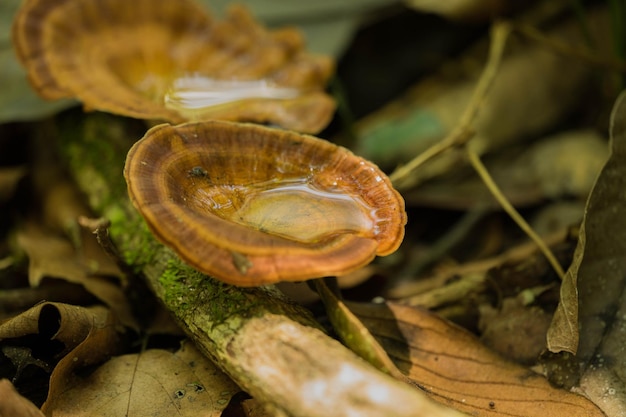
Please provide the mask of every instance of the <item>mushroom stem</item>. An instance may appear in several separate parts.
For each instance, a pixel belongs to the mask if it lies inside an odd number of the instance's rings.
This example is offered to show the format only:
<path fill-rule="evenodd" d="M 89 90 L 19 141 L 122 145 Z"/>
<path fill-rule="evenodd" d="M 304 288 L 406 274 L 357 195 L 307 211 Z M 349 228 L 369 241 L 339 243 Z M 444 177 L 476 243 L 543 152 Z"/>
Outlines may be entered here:
<path fill-rule="evenodd" d="M 145 277 L 152 289 L 191 339 L 244 389 L 279 415 L 316 417 L 357 415 L 372 416 L 404 415 L 408 416 L 427 415 L 437 417 L 462 415 L 433 402 L 420 391 L 375 369 L 342 345 L 322 332 L 308 311 L 288 300 L 272 287 L 241 288 L 225 284 L 202 275 L 180 261 L 169 249 L 157 242 L 129 201 L 122 173 L 125 154 L 131 144 L 122 139 L 127 135 L 130 121 L 96 113 L 85 116 L 80 123 L 73 119 L 63 125 L 61 149 L 77 182 L 87 196 L 94 211 L 111 221 L 110 235 L 124 261 Z"/>

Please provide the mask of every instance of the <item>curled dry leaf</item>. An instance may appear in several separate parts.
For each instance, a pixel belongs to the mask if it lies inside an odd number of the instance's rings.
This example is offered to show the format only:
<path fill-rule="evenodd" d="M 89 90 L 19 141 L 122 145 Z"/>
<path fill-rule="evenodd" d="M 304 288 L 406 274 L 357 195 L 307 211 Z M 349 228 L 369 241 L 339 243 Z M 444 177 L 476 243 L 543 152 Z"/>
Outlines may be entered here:
<path fill-rule="evenodd" d="M 94 325 L 102 324 L 107 314 L 105 309 L 99 307 L 91 309 L 59 303 L 44 302 L 0 324 L 0 340 L 14 339 L 27 335 L 39 335 L 42 341 L 61 342 L 61 349 L 50 349 L 51 353 L 55 351 L 58 357 L 64 356 L 86 338 Z"/>
<path fill-rule="evenodd" d="M 32 286 L 39 286 L 47 278 L 55 278 L 81 285 L 89 292 L 109 306 L 116 314 L 122 323 L 134 328 L 138 328 L 129 303 L 124 293 L 123 286 L 121 282 L 122 274 L 115 262 L 100 247 L 92 233 L 84 229 L 79 229 L 81 245 L 78 249 L 66 238 L 50 232 L 35 222 L 28 222 L 23 224 L 18 232 L 18 243 L 27 254 L 29 259 L 29 281 Z"/>
<path fill-rule="evenodd" d="M 6 379 L 0 379 L 0 417 L 44 417 L 46 416 L 39 410 L 40 409 L 27 399 L 21 396 L 10 381 Z"/>
<path fill-rule="evenodd" d="M 16 16 L 13 28 L 13 39 L 18 56 L 28 72 L 30 82 L 39 94 L 46 99 L 75 97 L 82 101 L 85 107 L 138 118 L 163 120 L 178 123 L 188 120 L 224 119 L 276 124 L 295 130 L 315 133 L 324 128 L 331 118 L 335 107 L 334 100 L 322 90 L 334 69 L 330 58 L 306 54 L 301 34 L 294 27 L 270 31 L 255 21 L 246 9 L 240 6 L 232 7 L 223 21 L 217 21 L 193 1 L 166 2 L 109 0 L 105 1 L 74 0 L 68 1 L 29 0 L 24 3 Z"/>
<path fill-rule="evenodd" d="M 0 347 L 5 347 L 20 341 L 22 349 L 30 351 L 45 352 L 46 365 L 53 369 L 50 381 L 49 399 L 55 391 L 55 385 L 75 369 L 95 364 L 104 360 L 118 348 L 119 341 L 113 316 L 103 307 L 84 308 L 60 303 L 52 303 L 46 302 L 38 305 L 0 324 Z M 15 363 L 15 358 L 13 365 L 18 371 L 25 364 L 33 363 L 36 358 L 21 357 L 19 363 Z"/>
<path fill-rule="evenodd" d="M 552 387 L 546 379 L 526 368 L 505 360 L 481 344 L 473 335 L 425 310 L 388 303 L 384 305 L 372 305 L 349 303 L 350 308 L 372 332 L 401 370 L 435 399 L 445 404 L 476 416 L 507 417 L 516 416 L 521 417 L 566 416 L 573 417 L 600 417 L 604 415 L 593 403 L 581 396 Z"/>
<path fill-rule="evenodd" d="M 75 348 L 61 359 L 53 371 L 50 378 L 50 386 L 47 399 L 41 409 L 49 416 L 48 405 L 56 399 L 64 389 L 68 381 L 75 377 L 75 372 L 102 362 L 117 352 L 120 348 L 119 328 L 115 318 L 109 311 L 102 307 L 96 307 L 89 309 L 83 309 L 86 313 L 86 320 L 91 318 L 87 315 L 93 311 L 90 323 L 86 321 L 86 325 L 90 325 L 89 332 L 84 339 L 76 339 L 77 344 Z"/>
<path fill-rule="evenodd" d="M 576 354 L 570 361 L 574 373 L 568 377 L 574 382 L 580 377 L 580 388 L 611 416 L 618 416 L 626 413 L 626 333 L 626 257 L 626 195 L 624 191 L 624 180 L 626 173 L 626 91 L 616 100 L 611 119 L 611 155 L 602 170 L 588 199 L 575 258 L 562 285 L 560 303 L 548 335 L 548 348 L 554 352 L 565 351 Z M 551 378 L 560 383 L 569 376 L 559 371 L 560 366 L 550 366 L 554 362 L 548 361 L 548 367 L 552 372 Z"/>
<path fill-rule="evenodd" d="M 181 349 L 175 353 L 162 350 L 148 350 L 138 354 L 130 354 L 113 358 L 86 376 L 74 376 L 63 381 L 56 388 L 57 395 L 51 397 L 45 405 L 46 412 L 61 417 L 85 414 L 92 416 L 106 416 L 115 417 L 125 415 L 176 416 L 220 416 L 232 396 L 240 390 L 228 377 L 189 343 L 185 343 Z"/>

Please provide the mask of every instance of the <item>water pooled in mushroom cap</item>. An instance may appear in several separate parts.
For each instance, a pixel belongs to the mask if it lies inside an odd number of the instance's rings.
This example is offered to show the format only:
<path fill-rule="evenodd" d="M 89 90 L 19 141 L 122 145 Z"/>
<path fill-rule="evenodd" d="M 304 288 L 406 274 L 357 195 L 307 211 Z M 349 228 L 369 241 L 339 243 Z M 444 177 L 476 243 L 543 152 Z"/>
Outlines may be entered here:
<path fill-rule="evenodd" d="M 357 196 L 347 194 L 338 189 L 324 189 L 305 178 L 293 178 L 285 180 L 276 180 L 247 185 L 212 184 L 208 182 L 196 182 L 197 186 L 191 199 L 195 201 L 199 209 L 208 210 L 225 219 L 270 234 L 305 243 L 312 243 L 320 241 L 328 237 L 344 233 L 352 233 L 366 237 L 374 237 L 377 233 L 377 220 L 375 216 L 376 211 Z"/>
<path fill-rule="evenodd" d="M 189 119 L 193 119 L 194 115 L 201 114 L 203 109 L 214 106 L 250 99 L 292 99 L 300 96 L 300 91 L 295 88 L 281 87 L 267 78 L 245 80 L 241 79 L 217 79 L 200 74 L 189 74 L 174 79 L 166 90 L 163 99 L 166 107 L 177 111 Z"/>
<path fill-rule="evenodd" d="M 237 285 L 252 286 L 281 281 L 294 281 L 330 275 L 347 274 L 370 262 L 376 255 L 385 256 L 395 251 L 402 241 L 406 219 L 403 200 L 381 170 L 345 149 L 321 139 L 291 131 L 250 124 L 211 121 L 178 125 L 160 125 L 153 128 L 129 150 L 124 173 L 133 204 L 142 214 L 157 238 L 170 247 L 183 259 L 200 271 Z"/>
<path fill-rule="evenodd" d="M 162 120 L 177 124 L 190 120 L 230 120 L 272 124 L 293 130 L 311 133 L 320 131 L 332 118 L 335 106 L 334 99 L 323 90 L 335 68 L 331 57 L 307 54 L 303 37 L 296 28 L 267 29 L 256 21 L 244 6 L 230 6 L 223 19 L 215 19 L 199 4 L 192 0 L 163 1 L 137 0 L 130 2 L 123 0 L 96 1 L 92 0 L 25 0 L 14 20 L 13 40 L 18 57 L 27 69 L 29 80 L 39 94 L 46 99 L 77 98 L 86 108 L 150 120 Z"/>

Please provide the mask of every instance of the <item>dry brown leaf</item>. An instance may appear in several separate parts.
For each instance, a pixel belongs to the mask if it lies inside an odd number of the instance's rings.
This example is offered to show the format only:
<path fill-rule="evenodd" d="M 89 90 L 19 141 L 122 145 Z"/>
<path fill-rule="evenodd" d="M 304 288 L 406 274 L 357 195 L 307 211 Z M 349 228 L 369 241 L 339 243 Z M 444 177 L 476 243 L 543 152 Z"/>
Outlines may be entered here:
<path fill-rule="evenodd" d="M 49 397 L 55 392 L 54 386 L 57 380 L 61 380 L 76 368 L 92 365 L 102 361 L 113 353 L 119 346 L 119 340 L 113 317 L 107 309 L 100 306 L 88 308 L 73 306 L 67 304 L 46 302 L 38 305 L 11 319 L 0 324 L 0 346 L 6 355 L 5 349 L 11 347 L 17 354 L 10 356 L 18 376 L 24 366 L 34 364 L 45 369 L 54 368 L 50 380 Z M 32 350 L 40 353 L 45 361 L 31 355 Z M 20 348 L 20 353 L 14 350 Z"/>
<path fill-rule="evenodd" d="M 122 273 L 115 262 L 100 247 L 92 233 L 84 229 L 80 229 L 80 238 L 81 244 L 79 248 L 75 248 L 68 238 L 53 233 L 42 227 L 37 223 L 31 221 L 24 224 L 18 232 L 17 237 L 18 243 L 27 254 L 29 258 L 29 281 L 32 286 L 38 286 L 46 278 L 57 278 L 81 285 L 89 292 L 109 306 L 116 314 L 121 322 L 130 327 L 137 329 L 138 325 L 133 315 L 131 307 L 123 291 Z"/>
<path fill-rule="evenodd" d="M 59 342 L 64 346 L 60 349 L 50 349 L 57 352 L 57 356 L 62 357 L 74 348 L 86 338 L 93 326 L 102 323 L 102 318 L 108 314 L 106 310 L 101 307 L 87 308 L 58 303 L 45 302 L 37 305 L 17 316 L 0 324 L 0 340 L 13 339 L 28 335 L 39 335 L 42 339 L 38 342 L 49 341 Z"/>
<path fill-rule="evenodd" d="M 577 274 L 583 258 L 585 243 L 584 223 L 579 232 L 578 244 L 575 251 L 572 262 L 567 270 L 560 288 L 560 297 L 558 306 L 553 316 L 551 324 L 547 331 L 546 338 L 547 349 L 552 352 L 568 352 L 574 354 L 578 347 L 579 338 L 578 319 L 578 303 Z"/>
<path fill-rule="evenodd" d="M 507 417 L 515 416 L 524 417 L 564 416 L 573 417 L 599 417 L 604 415 L 593 403 L 581 396 L 552 387 L 546 379 L 524 367 L 506 361 L 480 343 L 473 335 L 427 311 L 389 303 L 384 305 L 349 304 L 348 305 L 378 339 L 401 370 L 435 399 L 445 404 L 476 416 Z"/>
<path fill-rule="evenodd" d="M 163 350 L 150 350 L 137 354 L 131 354 L 113 358 L 86 377 L 73 376 L 57 389 L 57 395 L 51 397 L 44 407 L 45 412 L 59 417 L 80 415 L 101 416 L 173 416 L 220 416 L 232 396 L 241 390 L 212 363 L 198 352 L 190 343 L 186 343 L 178 352 L 174 353 Z"/>
<path fill-rule="evenodd" d="M 37 214 L 40 218 L 40 222 L 47 228 L 53 231 L 66 236 L 78 247 L 80 243 L 80 233 L 77 221 L 79 216 L 88 216 L 91 212 L 83 196 L 74 183 L 63 169 L 63 165 L 51 144 L 56 142 L 57 136 L 49 133 L 57 131 L 49 123 L 42 131 L 46 132 L 34 135 L 31 146 L 33 150 L 31 157 L 32 172 L 30 176 L 32 192 L 37 200 Z"/>
<path fill-rule="evenodd" d="M 561 288 L 561 300 L 548 336 L 548 345 L 551 351 L 564 351 L 575 353 L 575 357 L 570 356 L 566 366 L 553 358 L 546 361 L 552 380 L 576 385 L 580 377 L 579 388 L 609 415 L 614 417 L 626 415 L 626 311 L 626 221 L 624 183 L 626 172 L 626 92 L 623 92 L 616 101 L 611 118 L 611 156 L 603 168 L 588 199 L 584 220 L 581 228 L 576 257 L 569 270 Z M 574 372 L 562 372 L 563 368 Z"/>
<path fill-rule="evenodd" d="M 120 349 L 120 343 L 118 335 L 114 316 L 107 310 L 103 307 L 96 307 L 84 310 L 94 312 L 88 334 L 81 340 L 77 340 L 78 343 L 75 348 L 61 359 L 53 371 L 50 378 L 50 385 L 47 399 L 41 409 L 48 415 L 47 409 L 50 403 L 55 401 L 64 389 L 68 381 L 72 379 L 76 370 L 97 364 L 107 359 L 114 354 Z M 89 316 L 85 318 L 89 321 Z"/>
<path fill-rule="evenodd" d="M 534 298 L 534 294 L 528 290 L 515 297 L 507 297 L 502 300 L 501 305 L 497 308 L 485 303 L 479 306 L 480 316 L 479 327 L 481 335 L 480 340 L 488 347 L 501 354 L 506 358 L 525 365 L 534 365 L 545 347 L 545 335 L 551 319 L 551 315 L 539 306 L 534 304 L 528 304 L 524 295 L 528 294 Z"/>
<path fill-rule="evenodd" d="M 44 414 L 31 402 L 27 399 L 21 396 L 15 389 L 11 382 L 6 379 L 0 379 L 0 417 L 44 417 Z"/>

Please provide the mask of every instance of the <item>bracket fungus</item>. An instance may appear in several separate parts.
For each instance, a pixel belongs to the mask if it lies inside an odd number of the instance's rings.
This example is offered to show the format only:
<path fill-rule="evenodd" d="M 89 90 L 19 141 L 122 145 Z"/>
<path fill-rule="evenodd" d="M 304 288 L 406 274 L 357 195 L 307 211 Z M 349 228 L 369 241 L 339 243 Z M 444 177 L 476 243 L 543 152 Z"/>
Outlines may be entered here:
<path fill-rule="evenodd" d="M 191 0 L 164 1 L 144 0 L 25 0 L 14 21 L 13 41 L 19 58 L 27 70 L 32 87 L 45 99 L 76 98 L 87 108 L 143 119 L 162 120 L 173 123 L 215 119 L 273 124 L 298 131 L 314 133 L 323 129 L 332 117 L 335 106 L 333 99 L 323 91 L 335 67 L 330 58 L 306 53 L 302 36 L 295 28 L 268 30 L 255 21 L 243 6 L 232 6 L 223 21 L 216 21 L 202 7 Z"/>
<path fill-rule="evenodd" d="M 403 240 L 406 217 L 403 199 L 380 169 L 346 149 L 313 136 L 252 124 L 217 121 L 172 125 L 164 124 L 153 127 L 128 152 L 124 173 L 132 202 L 145 219 L 155 236 L 196 269 L 225 282 L 241 286 L 254 286 L 283 281 L 296 281 L 325 276 L 346 274 L 368 264 L 376 255 L 385 256 L 395 251 Z"/>

